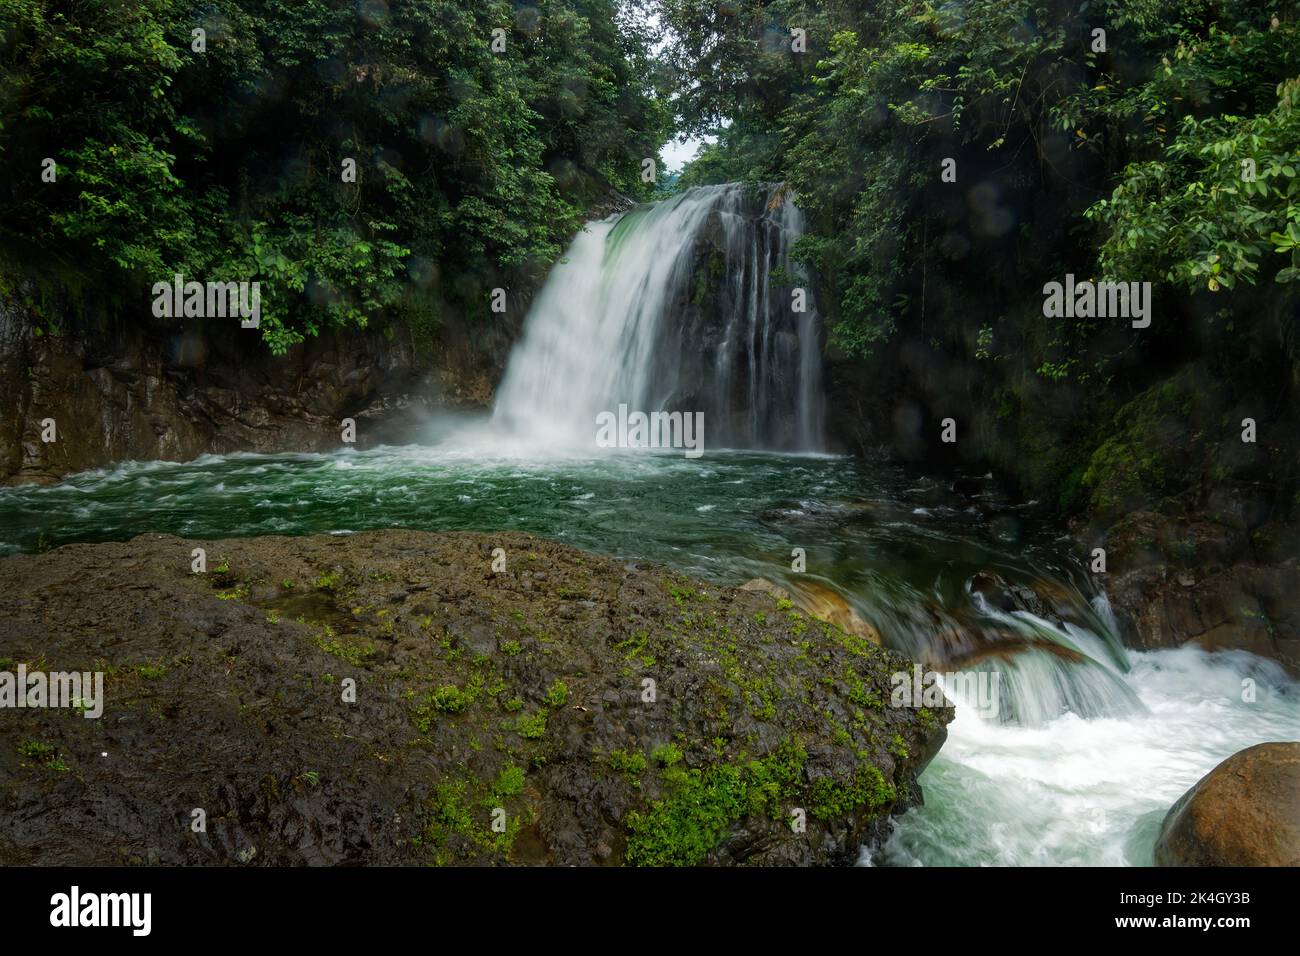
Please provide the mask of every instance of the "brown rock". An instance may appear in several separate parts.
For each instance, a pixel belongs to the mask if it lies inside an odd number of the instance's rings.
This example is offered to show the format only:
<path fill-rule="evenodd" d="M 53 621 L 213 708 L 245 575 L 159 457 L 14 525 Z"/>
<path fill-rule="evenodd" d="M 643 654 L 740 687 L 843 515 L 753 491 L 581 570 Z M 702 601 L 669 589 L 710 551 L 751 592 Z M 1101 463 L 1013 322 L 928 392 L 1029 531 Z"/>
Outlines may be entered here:
<path fill-rule="evenodd" d="M 1143 649 L 1178 647 L 1192 642 L 1209 650 L 1245 650 L 1275 661 L 1293 675 L 1300 675 L 1300 563 L 1293 559 L 1276 567 L 1244 564 L 1199 567 L 1191 587 L 1187 586 L 1183 573 L 1162 565 L 1118 573 L 1107 588 L 1126 644 Z"/>
<path fill-rule="evenodd" d="M 327 330 L 279 356 L 272 355 L 260 335 L 227 320 L 185 319 L 152 326 L 122 318 L 104 319 L 69 308 L 60 320 L 60 334 L 36 336 L 36 317 L 11 297 L 0 296 L 0 484 L 51 483 L 63 475 L 126 460 L 188 461 L 204 453 L 318 451 L 339 448 L 339 419 L 350 416 L 360 421 L 359 448 L 403 436 L 432 409 L 469 409 L 490 406 L 493 382 L 499 378 L 514 332 L 506 321 L 489 328 L 454 318 L 439 327 L 430 346 L 418 345 L 407 329 L 389 337 L 379 330 Z M 42 420 L 57 421 L 57 442 L 41 441 Z"/>
<path fill-rule="evenodd" d="M 1252 746 L 1224 760 L 1175 803 L 1164 820 L 1155 848 L 1155 863 L 1160 866 L 1300 866 L 1300 742 L 1270 742 Z"/>
<path fill-rule="evenodd" d="M 874 626 L 861 617 L 856 611 L 840 594 L 829 587 L 816 582 L 800 582 L 792 598 L 798 606 L 812 616 L 832 624 L 844 631 L 867 639 L 877 644 L 882 644 L 881 636 Z"/>
<path fill-rule="evenodd" d="M 787 589 L 769 580 L 762 578 L 754 578 L 741 585 L 741 590 L 770 594 L 779 599 L 791 599 L 791 594 Z"/>
<path fill-rule="evenodd" d="M 882 639 L 876 628 L 860 616 L 840 594 L 828 586 L 812 581 L 802 582 L 792 591 L 767 579 L 755 578 L 742 585 L 740 590 L 767 593 L 778 599 L 791 600 L 802 610 L 813 617 L 834 625 L 847 633 L 865 638 L 879 645 L 883 645 Z"/>

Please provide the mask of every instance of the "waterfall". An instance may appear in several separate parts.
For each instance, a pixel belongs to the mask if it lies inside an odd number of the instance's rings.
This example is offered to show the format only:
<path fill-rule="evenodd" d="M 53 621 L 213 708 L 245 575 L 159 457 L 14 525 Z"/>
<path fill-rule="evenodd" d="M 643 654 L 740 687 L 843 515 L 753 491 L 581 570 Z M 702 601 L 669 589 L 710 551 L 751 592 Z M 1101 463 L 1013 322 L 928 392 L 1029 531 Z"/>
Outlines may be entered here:
<path fill-rule="evenodd" d="M 795 287 L 808 289 L 801 267 L 790 259 L 791 245 L 804 229 L 802 216 L 784 187 L 763 187 L 759 196 L 739 184 L 691 188 L 671 199 L 587 225 L 549 275 L 525 321 L 523 335 L 512 354 L 494 406 L 493 424 L 522 444 L 581 449 L 594 447 L 597 415 L 625 404 L 633 411 L 703 413 L 707 446 L 815 452 L 823 443 L 819 320 L 807 290 L 804 311 L 796 311 Z"/>

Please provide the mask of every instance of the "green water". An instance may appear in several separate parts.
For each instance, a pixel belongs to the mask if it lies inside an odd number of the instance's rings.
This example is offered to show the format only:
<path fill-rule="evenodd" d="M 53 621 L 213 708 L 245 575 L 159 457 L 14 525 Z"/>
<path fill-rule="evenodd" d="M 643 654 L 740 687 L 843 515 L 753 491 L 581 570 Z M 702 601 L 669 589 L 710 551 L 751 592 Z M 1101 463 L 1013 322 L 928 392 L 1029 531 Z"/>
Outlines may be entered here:
<path fill-rule="evenodd" d="M 75 541 L 124 540 L 144 532 L 161 532 L 199 539 L 274 534 L 342 533 L 393 527 L 426 530 L 520 530 L 616 556 L 657 562 L 715 581 L 734 584 L 759 576 L 790 582 L 794 548 L 805 550 L 807 576 L 838 588 L 863 616 L 913 650 L 934 629 L 936 613 L 970 610 L 964 584 L 974 571 L 993 569 L 1014 580 L 1059 579 L 1081 598 L 1088 585 L 1072 552 L 1027 508 L 1000 501 L 989 482 L 977 481 L 971 498 L 950 493 L 950 482 L 908 473 L 900 468 L 849 458 L 710 451 L 703 459 L 688 460 L 679 454 L 632 451 L 593 458 L 521 459 L 454 445 L 389 447 L 324 454 L 206 456 L 189 463 L 138 462 L 76 475 L 57 485 L 0 490 L 0 554 L 44 549 Z"/>

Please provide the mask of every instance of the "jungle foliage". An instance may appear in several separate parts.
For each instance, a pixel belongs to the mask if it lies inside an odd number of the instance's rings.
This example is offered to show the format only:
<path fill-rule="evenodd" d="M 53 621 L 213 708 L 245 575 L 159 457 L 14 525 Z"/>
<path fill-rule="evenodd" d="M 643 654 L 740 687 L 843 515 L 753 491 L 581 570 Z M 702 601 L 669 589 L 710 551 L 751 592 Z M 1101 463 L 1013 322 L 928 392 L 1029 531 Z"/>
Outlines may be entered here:
<path fill-rule="evenodd" d="M 817 227 L 802 251 L 833 291 L 839 344 L 860 355 L 918 316 L 922 261 L 960 275 L 1007 274 L 1035 295 L 1059 263 L 1080 273 L 1168 282 L 1190 291 L 1231 289 L 1241 283 L 1291 282 L 1298 278 L 1300 117 L 1300 25 L 1294 8 L 1249 0 L 1199 0 L 1175 5 L 1144 0 L 966 0 L 944 3 L 891 0 L 720 4 L 707 0 L 667 0 L 665 6 L 678 38 L 670 54 L 681 85 L 675 104 L 683 128 L 720 137 L 682 174 L 683 185 L 730 180 L 789 180 Z M 940 181 L 941 163 L 954 158 L 959 177 L 953 189 Z M 791 50 L 794 28 L 807 31 L 807 54 Z M 1106 30 L 1104 53 L 1093 50 L 1097 28 Z M 1253 161 L 1254 179 L 1241 178 L 1245 159 Z"/>
<path fill-rule="evenodd" d="M 130 309 L 148 309 L 150 285 L 178 273 L 201 279 L 262 281 L 262 334 L 277 353 L 329 325 L 361 326 L 381 316 L 429 326 L 449 301 L 470 312 L 487 310 L 488 288 L 552 263 L 592 202 L 614 189 L 639 196 L 641 160 L 656 156 L 670 119 L 651 85 L 645 17 L 613 0 L 537 0 L 527 5 L 485 0 L 0 0 L 0 159 L 9 172 L 0 191 L 0 251 L 16 271 L 74 290 L 87 288 Z M 42 181 L 42 161 L 56 162 L 56 182 Z M 504 30 L 505 52 L 492 51 L 493 29 Z M 355 182 L 344 181 L 344 160 L 356 160 Z M 205 50 L 194 51 L 196 29 L 204 30 Z"/>
<path fill-rule="evenodd" d="M 1186 362 L 1205 362 L 1221 383 L 1224 415 L 1244 389 L 1281 395 L 1300 379 L 1300 14 L 1293 0 L 868 0 L 773 0 L 723 4 L 707 0 L 664 0 L 675 40 L 667 55 L 676 75 L 674 106 L 681 127 L 717 137 L 679 177 L 682 185 L 730 180 L 787 181 L 810 220 L 798 252 L 817 281 L 833 351 L 878 369 L 882 384 L 895 365 L 909 368 L 899 387 L 928 390 L 931 408 L 973 408 L 991 457 L 1034 459 L 1029 484 L 1045 489 L 1077 488 L 1087 457 L 1122 404 Z M 1157 319 L 1141 336 L 1114 319 L 1044 318 L 1043 285 L 1066 276 L 1153 283 Z M 941 179 L 945 160 L 955 161 L 956 182 Z M 807 53 L 793 50 L 796 29 L 805 31 Z"/>

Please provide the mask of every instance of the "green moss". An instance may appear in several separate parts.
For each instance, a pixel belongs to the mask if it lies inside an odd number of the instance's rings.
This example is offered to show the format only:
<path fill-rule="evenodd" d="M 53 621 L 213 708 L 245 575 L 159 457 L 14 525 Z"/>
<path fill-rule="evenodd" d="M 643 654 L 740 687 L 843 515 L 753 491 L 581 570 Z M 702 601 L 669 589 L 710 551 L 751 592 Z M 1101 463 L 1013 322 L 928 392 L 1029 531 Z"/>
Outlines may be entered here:
<path fill-rule="evenodd" d="M 28 740 L 21 743 L 17 749 L 19 754 L 24 757 L 35 760 L 43 761 L 53 758 L 55 751 L 55 746 L 34 740 Z"/>
<path fill-rule="evenodd" d="M 432 693 L 430 701 L 434 709 L 443 713 L 459 713 L 465 710 L 471 701 L 471 697 L 455 685 L 445 685 L 438 688 Z"/>
<path fill-rule="evenodd" d="M 689 579 L 682 578 L 683 584 L 680 585 L 670 580 L 665 581 L 666 588 L 678 608 L 685 608 L 688 602 L 703 600 L 703 595 L 684 583 Z"/>
<path fill-rule="evenodd" d="M 606 760 L 607 766 L 613 771 L 628 777 L 634 781 L 638 780 L 647 768 L 647 759 L 641 751 L 633 751 L 615 750 L 607 755 Z"/>
<path fill-rule="evenodd" d="M 547 716 L 545 711 L 539 711 L 532 715 L 521 715 L 516 722 L 515 729 L 520 736 L 526 739 L 539 739 L 544 735 L 546 728 Z"/>
<path fill-rule="evenodd" d="M 549 708 L 556 709 L 563 707 L 568 702 L 569 692 L 567 686 L 564 682 L 557 679 L 549 687 L 544 698 L 544 702 Z"/>
<path fill-rule="evenodd" d="M 684 756 L 681 750 L 673 744 L 670 743 L 657 746 L 652 752 L 651 756 L 653 761 L 662 767 L 671 767 L 682 761 Z"/>
<path fill-rule="evenodd" d="M 37 762 L 46 769 L 56 772 L 65 772 L 69 769 L 67 765 L 57 754 L 57 749 L 52 745 L 43 742 L 32 740 L 26 740 L 18 746 L 17 751 L 21 757 Z"/>
<path fill-rule="evenodd" d="M 452 715 L 461 713 L 474 703 L 482 688 L 482 675 L 474 675 L 464 689 L 451 685 L 442 685 L 424 696 L 413 712 L 413 721 L 422 734 L 429 731 L 438 715 Z"/>
<path fill-rule="evenodd" d="M 343 578 L 342 570 L 336 570 L 322 574 L 315 580 L 314 585 L 318 590 L 323 590 L 333 592 L 338 590 Z"/>
<path fill-rule="evenodd" d="M 667 865 L 690 866 L 700 864 L 723 837 L 731 824 L 743 817 L 747 809 L 747 790 L 740 767 L 725 765 L 704 770 L 674 768 L 665 777 L 673 788 L 672 797 L 654 803 L 645 814 L 634 811 L 627 816 L 628 839 L 625 859 L 632 865 L 663 866 Z"/>
<path fill-rule="evenodd" d="M 360 666 L 374 651 L 374 644 L 349 638 L 340 637 L 329 624 L 322 623 L 314 635 L 315 642 L 320 649 L 355 666 Z"/>
<path fill-rule="evenodd" d="M 523 791 L 525 780 L 525 773 L 522 768 L 509 763 L 500 773 L 493 788 L 493 796 L 502 801 L 518 795 Z"/>
<path fill-rule="evenodd" d="M 504 832 L 497 832 L 492 827 L 494 813 L 504 797 L 515 795 L 523 789 L 523 772 L 516 767 L 506 767 L 492 791 L 475 795 L 476 787 L 464 780 L 455 780 L 439 784 L 428 802 L 429 813 L 421 833 L 412 842 L 418 846 L 426 846 L 433 850 L 433 862 L 442 865 L 453 862 L 456 850 L 469 846 L 507 859 L 520 828 L 519 817 L 506 818 Z M 519 789 L 512 794 L 506 793 L 517 784 Z"/>
<path fill-rule="evenodd" d="M 666 866 L 691 866 L 701 863 L 735 823 L 751 814 L 783 819 L 783 801 L 794 797 L 807 755 L 796 742 L 786 741 L 774 754 L 742 764 L 724 764 L 700 769 L 671 766 L 662 774 L 669 795 L 651 804 L 646 812 L 632 811 L 626 821 L 628 836 L 625 860 L 632 865 Z"/>
<path fill-rule="evenodd" d="M 148 680 L 154 680 L 161 679 L 166 673 L 167 668 L 162 665 L 141 665 L 137 667 L 137 672 L 141 678 Z"/>
<path fill-rule="evenodd" d="M 1214 428 L 1213 421 L 1198 413 L 1198 385 L 1194 372 L 1189 368 L 1149 389 L 1119 409 L 1107 430 L 1106 438 L 1093 451 L 1079 480 L 1080 487 L 1089 493 L 1091 506 L 1101 514 L 1112 514 L 1147 506 L 1160 497 L 1175 493 L 1192 481 L 1201 465 L 1188 456 L 1190 447 L 1199 429 Z"/>
<path fill-rule="evenodd" d="M 896 797 L 895 789 L 875 766 L 864 763 L 857 768 L 851 781 L 846 785 L 829 778 L 822 778 L 813 783 L 812 796 L 808 810 L 816 818 L 825 820 L 843 816 L 859 808 L 879 809 L 893 802 Z"/>

